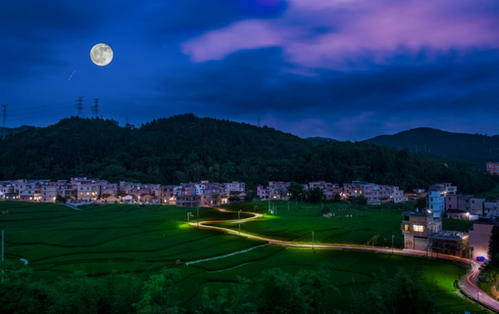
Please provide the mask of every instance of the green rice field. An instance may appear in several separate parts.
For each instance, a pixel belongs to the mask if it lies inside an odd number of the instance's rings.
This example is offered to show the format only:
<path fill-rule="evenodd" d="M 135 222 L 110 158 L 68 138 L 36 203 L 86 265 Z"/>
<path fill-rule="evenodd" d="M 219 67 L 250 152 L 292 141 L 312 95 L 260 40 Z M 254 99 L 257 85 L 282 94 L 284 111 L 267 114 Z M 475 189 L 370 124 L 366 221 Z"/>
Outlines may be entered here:
<path fill-rule="evenodd" d="M 203 290 L 208 287 L 215 291 L 240 283 L 241 277 L 253 279 L 265 269 L 278 267 L 292 274 L 303 269 L 325 269 L 333 275 L 336 288 L 328 301 L 335 310 L 349 311 L 357 295 L 384 278 L 391 278 L 398 271 L 413 271 L 437 292 L 435 296 L 442 312 L 482 311 L 479 307 L 460 296 L 454 288 L 454 281 L 467 271 L 464 266 L 443 261 L 362 252 L 284 248 L 221 233 L 199 229 L 186 223 L 187 211 L 192 213 L 191 221 L 196 221 L 196 209 L 188 209 L 171 206 L 92 205 L 76 210 L 62 205 L 13 202 L 0 202 L 0 228 L 6 231 L 6 258 L 13 263 L 22 258 L 26 259 L 36 275 L 45 280 L 50 280 L 82 270 L 90 276 L 106 276 L 112 272 L 141 274 L 145 275 L 165 267 L 178 268 L 182 273 L 178 286 L 182 291 L 182 303 L 187 307 L 196 305 Z M 315 230 L 318 241 L 365 243 L 377 235 L 377 245 L 386 244 L 391 234 L 396 234 L 396 244 L 400 246 L 400 209 L 383 209 L 374 211 L 367 208 L 336 208 L 336 216 L 327 219 L 320 214 L 320 205 L 297 204 L 287 212 L 287 204 L 281 202 L 277 206 L 277 216 L 266 216 L 262 221 L 248 222 L 240 227 L 251 232 L 293 240 L 306 240 L 310 230 Z M 212 209 L 200 208 L 200 219 L 235 219 L 237 214 L 221 213 Z M 254 249 L 227 257 L 186 265 L 185 263 L 249 249 Z M 342 217 L 348 210 L 352 213 L 352 217 Z"/>
<path fill-rule="evenodd" d="M 312 230 L 315 242 L 332 243 L 350 243 L 391 247 L 393 234 L 394 238 L 394 248 L 403 248 L 403 238 L 400 228 L 403 212 L 410 209 L 406 204 L 385 206 L 372 206 L 343 203 L 336 203 L 314 204 L 290 201 L 260 201 L 256 202 L 231 204 L 226 207 L 236 210 L 248 210 L 264 213 L 264 219 L 248 222 L 241 225 L 241 231 L 257 234 L 288 241 L 312 241 Z M 471 226 L 471 222 L 451 219 L 443 219 L 443 229 L 450 230 L 467 231 Z M 225 223 L 221 225 L 235 229 L 240 227 L 230 223 Z M 331 216 L 323 216 L 323 208 L 329 208 Z"/>

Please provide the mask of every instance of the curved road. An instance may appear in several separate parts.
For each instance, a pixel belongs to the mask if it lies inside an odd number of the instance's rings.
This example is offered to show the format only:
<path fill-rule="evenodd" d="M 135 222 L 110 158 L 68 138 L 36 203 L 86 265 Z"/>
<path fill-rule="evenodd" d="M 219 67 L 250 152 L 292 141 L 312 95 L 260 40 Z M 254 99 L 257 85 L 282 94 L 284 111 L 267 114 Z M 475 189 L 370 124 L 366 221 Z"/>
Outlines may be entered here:
<path fill-rule="evenodd" d="M 368 251 L 382 253 L 424 257 L 428 256 L 426 251 L 406 249 L 395 249 L 384 247 L 379 247 L 356 244 L 326 243 L 315 244 L 308 242 L 301 242 L 280 240 L 252 234 L 218 226 L 214 226 L 213 224 L 230 222 L 235 223 L 242 223 L 263 218 L 262 214 L 246 211 L 241 211 L 238 213 L 251 215 L 247 218 L 227 220 L 211 220 L 194 222 L 190 222 L 190 225 L 203 229 L 207 229 L 216 230 L 250 239 L 265 241 L 271 244 L 292 247 L 326 249 L 355 250 Z M 444 254 L 431 255 L 431 257 L 440 259 L 453 261 L 467 264 L 471 266 L 470 271 L 458 281 L 459 288 L 470 298 L 476 302 L 490 309 L 499 313 L 499 302 L 491 297 L 483 291 L 476 285 L 476 281 L 480 272 L 480 264 L 470 259 Z M 220 208 L 212 207 L 220 212 L 233 213 L 239 212 Z"/>

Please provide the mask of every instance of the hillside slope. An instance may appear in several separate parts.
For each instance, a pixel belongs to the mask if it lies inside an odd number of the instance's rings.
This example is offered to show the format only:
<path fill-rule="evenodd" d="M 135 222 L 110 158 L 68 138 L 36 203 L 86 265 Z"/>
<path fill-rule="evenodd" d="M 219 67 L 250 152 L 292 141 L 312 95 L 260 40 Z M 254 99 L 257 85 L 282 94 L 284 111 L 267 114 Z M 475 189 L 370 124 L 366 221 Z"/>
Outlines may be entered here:
<path fill-rule="evenodd" d="M 484 171 L 486 162 L 492 160 L 499 160 L 499 136 L 489 136 L 477 134 L 455 133 L 429 128 L 417 128 L 390 135 L 386 135 L 378 136 L 365 141 L 378 145 L 394 147 L 400 149 L 406 149 L 414 153 L 422 154 L 428 157 L 440 157 L 447 160 L 471 164 Z"/>
<path fill-rule="evenodd" d="M 459 185 L 462 191 L 469 192 L 483 191 L 492 187 L 494 183 L 490 177 L 463 169 L 448 168 L 439 163 L 430 161 L 407 152 L 366 143 L 338 142 L 312 143 L 304 139 L 266 127 L 262 128 L 247 124 L 207 118 L 199 118 L 191 114 L 187 114 L 153 121 L 135 129 L 123 127 L 111 120 L 70 118 L 48 127 L 34 129 L 10 136 L 0 144 L 0 179 L 25 178 L 66 178 L 72 176 L 95 176 L 114 181 L 121 180 L 135 180 L 145 182 L 168 184 L 206 179 L 212 181 L 242 180 L 250 184 L 263 183 L 269 180 L 281 180 L 303 182 L 320 179 L 335 182 L 346 182 L 352 180 L 364 180 L 399 185 L 403 188 L 425 187 L 437 181 L 451 181 Z"/>

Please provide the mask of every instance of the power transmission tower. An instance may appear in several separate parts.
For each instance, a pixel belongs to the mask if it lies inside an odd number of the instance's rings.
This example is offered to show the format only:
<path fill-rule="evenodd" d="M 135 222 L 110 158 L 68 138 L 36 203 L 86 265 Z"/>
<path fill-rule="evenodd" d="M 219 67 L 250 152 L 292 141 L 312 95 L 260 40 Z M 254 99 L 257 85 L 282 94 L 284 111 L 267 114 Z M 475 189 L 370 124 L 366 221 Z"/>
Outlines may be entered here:
<path fill-rule="evenodd" d="M 77 116 L 80 117 L 82 116 L 83 108 L 83 96 L 79 96 L 77 99 Z"/>
<path fill-rule="evenodd" d="M 96 119 L 98 116 L 99 104 L 99 100 L 100 99 L 96 98 L 94 99 L 94 103 L 91 109 L 92 113 L 92 114 Z"/>
<path fill-rule="evenodd" d="M 7 104 L 3 104 L 2 107 L 2 139 L 5 139 L 6 137 L 6 126 L 7 108 Z"/>

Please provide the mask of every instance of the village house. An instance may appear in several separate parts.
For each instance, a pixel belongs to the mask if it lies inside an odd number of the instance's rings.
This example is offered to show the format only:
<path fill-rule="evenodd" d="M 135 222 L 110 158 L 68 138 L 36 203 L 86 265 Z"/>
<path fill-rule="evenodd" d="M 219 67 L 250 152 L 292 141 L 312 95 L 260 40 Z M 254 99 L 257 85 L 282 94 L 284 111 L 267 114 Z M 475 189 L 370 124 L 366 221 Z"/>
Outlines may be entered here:
<path fill-rule="evenodd" d="M 488 200 L 484 202 L 484 214 L 485 216 L 490 217 L 499 216 L 499 200 Z"/>
<path fill-rule="evenodd" d="M 404 195 L 408 200 L 415 201 L 420 199 L 425 198 L 428 196 L 428 192 L 424 189 L 413 189 L 412 191 L 408 192 L 407 191 Z"/>
<path fill-rule="evenodd" d="M 291 184 L 291 182 L 275 181 L 269 181 L 267 188 L 261 185 L 257 186 L 257 197 L 264 200 L 268 199 L 281 200 L 289 200 L 290 196 L 289 191 L 288 193 L 288 188 Z"/>
<path fill-rule="evenodd" d="M 440 231 L 440 232 L 431 234 L 429 237 L 430 240 L 429 245 L 429 249 L 431 253 L 452 255 L 466 258 L 470 257 L 469 234 L 463 232 L 451 231 Z"/>
<path fill-rule="evenodd" d="M 22 180 L 22 182 L 18 183 L 18 186 L 19 200 L 23 201 L 36 202 L 41 202 L 42 200 L 41 189 L 41 185 L 46 182 L 48 182 L 49 181 L 41 180 L 40 181 L 34 180 Z"/>
<path fill-rule="evenodd" d="M 161 203 L 169 205 L 176 205 L 175 187 L 174 185 L 170 185 L 164 186 L 162 185 L 158 191 L 156 191 L 156 197 L 161 200 Z"/>
<path fill-rule="evenodd" d="M 420 250 L 427 250 L 428 248 L 430 234 L 440 232 L 442 229 L 441 217 L 436 217 L 428 210 L 423 210 L 421 211 L 412 211 L 404 212 L 401 228 L 404 238 L 404 248 Z"/>
<path fill-rule="evenodd" d="M 322 190 L 324 200 L 334 200 L 336 196 L 341 194 L 342 190 L 338 184 L 328 182 L 324 181 L 316 181 L 312 182 L 307 183 L 309 184 L 304 185 L 304 189 L 305 191 L 309 191 L 313 189 L 318 188 Z"/>
<path fill-rule="evenodd" d="M 201 191 L 198 186 L 194 183 L 184 183 L 179 186 L 175 188 L 176 205 L 182 207 L 197 207 L 201 206 Z"/>
<path fill-rule="evenodd" d="M 41 186 L 41 190 L 42 202 L 51 203 L 55 203 L 59 194 L 59 187 L 57 183 L 55 182 L 49 182 Z"/>
<path fill-rule="evenodd" d="M 99 198 L 100 190 L 100 184 L 98 179 L 87 179 L 85 176 L 80 178 L 71 178 L 70 183 L 76 191 L 76 200 L 79 202 L 86 202 L 95 201 Z"/>
<path fill-rule="evenodd" d="M 499 175 L 499 162 L 493 162 L 491 161 L 486 164 L 486 168 L 487 172 L 491 174 L 492 175 Z"/>
<path fill-rule="evenodd" d="M 484 214 L 484 208 L 485 198 L 471 197 L 469 200 L 469 210 L 470 214 L 479 216 L 483 216 Z"/>
<path fill-rule="evenodd" d="M 366 198 L 368 204 L 373 205 L 377 205 L 390 202 L 397 203 L 403 202 L 407 201 L 407 197 L 404 194 L 403 190 L 401 190 L 396 186 L 382 185 L 373 183 L 369 183 L 360 181 L 352 181 L 352 183 L 345 183 L 343 186 L 343 191 L 341 195 L 344 199 L 351 197 L 358 197 L 362 196 Z"/>
<path fill-rule="evenodd" d="M 449 231 L 442 230 L 442 223 L 441 216 L 435 216 L 429 209 L 417 211 L 404 212 L 401 227 L 404 238 L 404 248 L 426 251 L 429 254 L 446 254 L 463 257 L 470 257 L 470 238 L 469 234 L 463 232 Z"/>
<path fill-rule="evenodd" d="M 233 193 L 245 193 L 246 189 L 246 184 L 243 182 L 234 181 L 229 183 L 224 183 L 225 192 L 228 194 Z"/>
<path fill-rule="evenodd" d="M 447 217 L 453 218 L 464 219 L 469 219 L 470 213 L 470 200 L 472 199 L 472 195 L 452 194 L 445 196 L 445 209 Z"/>

